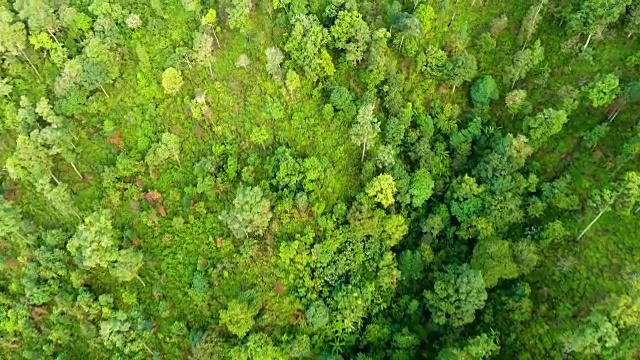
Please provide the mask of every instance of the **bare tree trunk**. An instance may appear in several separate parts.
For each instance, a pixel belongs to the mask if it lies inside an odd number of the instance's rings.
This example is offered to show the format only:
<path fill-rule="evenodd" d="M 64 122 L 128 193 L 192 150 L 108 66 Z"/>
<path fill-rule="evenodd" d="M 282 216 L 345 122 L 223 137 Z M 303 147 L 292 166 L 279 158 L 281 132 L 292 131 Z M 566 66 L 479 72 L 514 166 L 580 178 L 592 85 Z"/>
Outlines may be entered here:
<path fill-rule="evenodd" d="M 219 40 L 215 31 L 215 28 L 214 30 L 212 26 L 212 31 L 218 47 L 220 49 L 221 47 L 219 41 Z"/>
<path fill-rule="evenodd" d="M 620 109 L 617 109 L 615 113 L 611 116 L 609 118 L 609 123 L 610 123 L 616 118 L 620 111 Z"/>
<path fill-rule="evenodd" d="M 34 71 L 40 81 L 42 78 L 40 74 L 24 51 L 21 48 L 20 51 L 22 55 L 26 60 Z"/>
<path fill-rule="evenodd" d="M 58 45 L 61 45 L 58 40 L 57 38 L 52 31 L 48 29 L 47 31 L 50 35 Z"/>
<path fill-rule="evenodd" d="M 74 170 L 81 180 L 84 180 L 84 178 L 80 172 L 78 170 L 73 162 L 69 161 L 70 164 Z"/>
<path fill-rule="evenodd" d="M 366 143 L 367 142 L 363 143 L 363 147 L 362 151 L 361 160 L 363 163 L 365 154 L 366 147 Z"/>
<path fill-rule="evenodd" d="M 60 183 L 58 179 L 57 179 L 53 173 L 50 173 L 52 177 L 58 186 L 59 184 L 60 186 Z"/>
<path fill-rule="evenodd" d="M 142 280 L 138 274 L 135 275 L 135 276 L 141 283 L 145 288 L 146 286 L 146 285 L 144 281 Z"/>
<path fill-rule="evenodd" d="M 584 51 L 588 46 L 592 37 L 592 35 L 594 34 L 590 33 L 586 42 L 583 48 Z"/>
<path fill-rule="evenodd" d="M 143 343 L 143 345 L 148 352 L 149 352 L 152 357 L 155 356 L 155 355 L 151 349 L 145 344 L 147 343 Z"/>
<path fill-rule="evenodd" d="M 109 97 L 108 93 L 107 93 L 102 85 L 100 85 L 100 88 L 102 91 L 106 96 L 107 97 Z"/>
<path fill-rule="evenodd" d="M 576 242 L 580 240 L 590 229 L 599 219 L 605 212 L 609 210 L 609 206 L 608 206 L 604 208 L 596 217 L 581 233 L 575 240 Z"/>

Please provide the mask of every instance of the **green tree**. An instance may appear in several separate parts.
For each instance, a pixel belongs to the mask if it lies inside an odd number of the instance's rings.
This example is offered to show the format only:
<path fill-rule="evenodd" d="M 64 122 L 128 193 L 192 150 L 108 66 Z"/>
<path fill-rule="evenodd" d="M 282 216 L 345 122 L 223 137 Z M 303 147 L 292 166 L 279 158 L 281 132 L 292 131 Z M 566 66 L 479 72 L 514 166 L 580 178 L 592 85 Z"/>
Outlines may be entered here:
<path fill-rule="evenodd" d="M 231 333 L 241 338 L 245 336 L 251 329 L 254 325 L 255 322 L 254 317 L 258 314 L 259 308 L 250 305 L 242 301 L 233 299 L 229 302 L 226 310 L 220 310 L 220 324 L 225 325 Z"/>
<path fill-rule="evenodd" d="M 462 53 L 462 54 L 454 56 L 448 59 L 443 74 L 445 81 L 453 86 L 452 92 L 455 92 L 456 88 L 466 81 L 471 81 L 476 76 L 477 70 L 477 61 L 475 57 L 468 53 Z"/>
<path fill-rule="evenodd" d="M 497 100 L 499 97 L 499 93 L 497 85 L 493 77 L 489 76 L 484 76 L 475 81 L 471 88 L 471 98 L 474 105 L 480 107 L 488 106 L 492 100 Z"/>
<path fill-rule="evenodd" d="M 433 191 L 435 184 L 431 176 L 427 170 L 423 168 L 421 168 L 412 175 L 409 191 L 411 198 L 411 203 L 414 208 L 418 208 L 422 206 L 426 200 L 430 198 L 433 193 Z"/>
<path fill-rule="evenodd" d="M 424 293 L 428 309 L 432 313 L 433 321 L 437 324 L 443 325 L 447 323 L 455 327 L 460 327 L 473 321 L 475 317 L 475 311 L 484 307 L 487 296 L 485 285 L 481 272 L 472 269 L 466 264 L 462 265 L 451 265 L 445 268 L 445 272 L 436 272 L 435 279 L 434 289 L 426 291 Z"/>
<path fill-rule="evenodd" d="M 120 250 L 118 253 L 116 262 L 111 267 L 110 271 L 113 276 L 120 281 L 126 282 L 131 280 L 134 278 L 138 278 L 142 282 L 138 275 L 138 270 L 142 267 L 143 259 L 143 254 L 135 249 L 129 248 L 128 249 Z"/>
<path fill-rule="evenodd" d="M 575 331 L 567 335 L 562 339 L 567 353 L 575 352 L 587 355 L 597 355 L 601 353 L 603 349 L 611 348 L 617 345 L 619 341 L 618 334 L 618 330 L 609 320 L 605 315 L 597 311 L 593 311 L 588 318 L 584 319 Z"/>
<path fill-rule="evenodd" d="M 333 45 L 338 49 L 345 50 L 345 56 L 347 63 L 354 65 L 358 63 L 363 57 L 371 37 L 369 28 L 366 22 L 362 18 L 361 14 L 356 11 L 340 11 L 333 25 L 329 31 L 333 39 Z"/>
<path fill-rule="evenodd" d="M 631 0 L 586 0 L 578 3 L 579 7 L 567 17 L 567 29 L 569 34 L 577 36 L 588 35 L 583 49 L 587 48 L 593 36 L 595 35 L 599 36 L 609 25 L 615 23 L 625 12 L 627 7 L 631 2 Z"/>
<path fill-rule="evenodd" d="M 93 213 L 85 218 L 83 223 L 79 225 L 75 234 L 67 244 L 67 249 L 75 259 L 76 263 L 82 267 L 90 269 L 98 267 L 101 268 L 106 268 L 111 264 L 118 259 L 118 246 L 117 235 L 112 225 L 112 216 L 110 212 L 106 210 Z"/>
<path fill-rule="evenodd" d="M 247 32 L 250 23 L 249 18 L 252 2 L 249 0 L 231 0 L 232 6 L 227 8 L 228 20 L 229 27 L 233 30 L 238 29 L 243 33 Z"/>
<path fill-rule="evenodd" d="M 586 89 L 587 95 L 593 107 L 600 107 L 607 106 L 614 101 L 620 91 L 619 86 L 619 80 L 617 76 L 613 74 L 608 74 L 603 76 L 601 75 L 591 84 Z"/>
<path fill-rule="evenodd" d="M 567 114 L 564 110 L 545 109 L 540 113 L 533 117 L 527 117 L 524 121 L 524 127 L 528 134 L 529 139 L 534 147 L 539 147 L 554 135 L 560 132 L 564 124 L 568 121 Z"/>
<path fill-rule="evenodd" d="M 290 33 L 284 46 L 284 50 L 288 53 L 293 63 L 303 69 L 307 77 L 312 80 L 316 79 L 323 76 L 331 76 L 335 72 L 331 57 L 325 47 L 329 43 L 330 37 L 328 30 L 322 26 L 314 15 L 296 15 L 293 19 L 293 28 Z"/>
<path fill-rule="evenodd" d="M 179 166 L 181 166 L 180 159 L 180 138 L 172 133 L 164 132 L 160 142 L 152 145 L 145 158 L 146 163 L 153 169 L 154 169 L 163 165 L 170 159 L 175 159 Z"/>
<path fill-rule="evenodd" d="M 162 85 L 166 94 L 173 95 L 179 92 L 184 83 L 181 72 L 177 68 L 169 67 L 163 72 L 162 77 Z"/>
<path fill-rule="evenodd" d="M 527 48 L 517 52 L 513 59 L 513 63 L 505 68 L 508 81 L 512 83 L 511 89 L 513 88 L 518 80 L 524 79 L 529 72 L 541 63 L 544 58 L 544 49 L 541 45 L 538 39 L 534 44 L 532 48 Z"/>
<path fill-rule="evenodd" d="M 637 33 L 640 29 L 640 5 L 636 4 L 636 5 L 631 7 L 631 8 L 628 12 L 626 19 L 626 26 L 627 38 L 630 38 Z"/>
<path fill-rule="evenodd" d="M 222 212 L 219 217 L 230 229 L 234 236 L 241 239 L 254 234 L 262 235 L 267 227 L 272 216 L 269 200 L 263 198 L 262 190 L 258 187 L 241 187 L 237 189 L 237 194 L 233 202 L 233 209 Z"/>
<path fill-rule="evenodd" d="M 474 248 L 471 263 L 471 267 L 481 272 L 487 288 L 495 287 L 500 279 L 513 279 L 519 275 L 518 267 L 514 261 L 510 242 L 504 240 L 496 239 L 480 240 Z"/>
<path fill-rule="evenodd" d="M 373 179 L 367 186 L 366 191 L 367 195 L 373 198 L 377 201 L 382 204 L 383 207 L 387 207 L 395 202 L 394 197 L 397 190 L 393 177 L 389 174 L 382 174 Z"/>
<path fill-rule="evenodd" d="M 352 141 L 356 144 L 362 146 L 362 153 L 361 160 L 364 161 L 364 157 L 367 146 L 373 142 L 373 141 L 378 135 L 380 131 L 380 124 L 374 114 L 375 105 L 371 103 L 363 106 L 359 109 L 355 124 L 351 127 L 349 134 Z"/>
<path fill-rule="evenodd" d="M 523 111 L 527 106 L 527 92 L 521 89 L 517 89 L 508 93 L 505 97 L 505 104 L 509 113 L 513 115 L 517 114 Z"/>
<path fill-rule="evenodd" d="M 33 70 L 36 75 L 41 78 L 40 74 L 30 59 L 25 52 L 27 45 L 27 36 L 24 24 L 22 22 L 16 21 L 14 14 L 8 10 L 5 6 L 0 6 L 0 54 L 7 56 L 16 56 L 21 55 L 26 60 Z"/>
<path fill-rule="evenodd" d="M 281 64 L 284 59 L 284 55 L 278 47 L 274 46 L 267 49 L 265 53 L 267 60 L 266 68 L 268 73 L 278 82 L 282 81 L 282 75 Z"/>

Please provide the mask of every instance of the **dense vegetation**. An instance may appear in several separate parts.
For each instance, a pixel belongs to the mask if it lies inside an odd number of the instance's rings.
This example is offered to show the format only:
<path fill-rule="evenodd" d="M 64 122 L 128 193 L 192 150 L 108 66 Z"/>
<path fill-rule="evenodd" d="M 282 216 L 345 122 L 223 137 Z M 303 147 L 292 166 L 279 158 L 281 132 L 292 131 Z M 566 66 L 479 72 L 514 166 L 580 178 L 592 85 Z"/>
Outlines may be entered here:
<path fill-rule="evenodd" d="M 640 0 L 407 0 L 402 2 L 371 0 L 148 0 L 0 0 L 0 183 L 0 359 L 490 359 L 633 359 L 640 355 L 640 236 L 635 215 L 640 204 L 640 42 Z"/>

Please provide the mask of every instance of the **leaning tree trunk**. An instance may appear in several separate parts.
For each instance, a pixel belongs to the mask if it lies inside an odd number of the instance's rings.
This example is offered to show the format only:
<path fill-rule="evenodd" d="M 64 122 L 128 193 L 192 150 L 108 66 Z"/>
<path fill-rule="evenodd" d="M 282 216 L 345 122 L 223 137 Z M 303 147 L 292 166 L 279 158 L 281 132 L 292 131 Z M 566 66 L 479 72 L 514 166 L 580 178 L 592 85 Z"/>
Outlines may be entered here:
<path fill-rule="evenodd" d="M 599 219 L 605 212 L 609 210 L 609 206 L 608 206 L 604 208 L 596 217 L 580 234 L 575 240 L 576 242 L 580 240 L 590 229 Z"/>

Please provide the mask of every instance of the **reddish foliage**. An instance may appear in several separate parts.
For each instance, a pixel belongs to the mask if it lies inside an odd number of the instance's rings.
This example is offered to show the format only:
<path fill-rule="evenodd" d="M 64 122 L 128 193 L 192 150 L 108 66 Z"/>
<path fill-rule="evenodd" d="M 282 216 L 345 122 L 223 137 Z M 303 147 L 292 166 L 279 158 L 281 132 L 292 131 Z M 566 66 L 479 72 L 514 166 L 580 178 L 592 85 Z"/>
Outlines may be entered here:
<path fill-rule="evenodd" d="M 44 307 L 35 307 L 31 309 L 31 316 L 37 321 L 49 314 L 47 309 Z"/>
<path fill-rule="evenodd" d="M 156 210 L 159 212 L 162 217 L 166 217 L 167 215 L 167 214 L 166 210 L 162 204 L 156 204 Z"/>
<path fill-rule="evenodd" d="M 224 239 L 225 238 L 221 237 L 216 240 L 216 244 L 219 248 L 220 247 L 223 245 Z"/>
<path fill-rule="evenodd" d="M 285 287 L 281 282 L 277 281 L 274 287 L 274 291 L 278 294 L 280 295 L 284 294 L 285 290 Z"/>
<path fill-rule="evenodd" d="M 6 258 L 5 263 L 9 268 L 16 268 L 19 266 L 19 262 L 15 259 L 11 257 L 7 257 L 9 258 Z"/>
<path fill-rule="evenodd" d="M 112 137 L 108 139 L 108 142 L 112 145 L 116 146 L 120 146 L 122 142 L 121 132 L 119 128 L 116 129 L 116 134 Z"/>
<path fill-rule="evenodd" d="M 147 192 L 144 196 L 144 199 L 149 202 L 152 203 L 157 201 L 161 201 L 163 198 L 161 194 L 155 191 L 149 191 L 151 192 Z"/>

